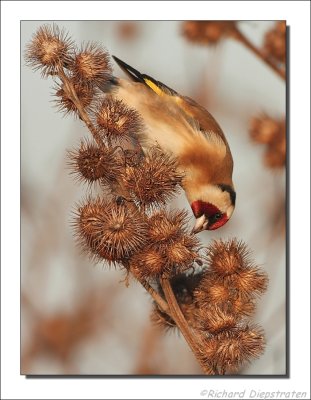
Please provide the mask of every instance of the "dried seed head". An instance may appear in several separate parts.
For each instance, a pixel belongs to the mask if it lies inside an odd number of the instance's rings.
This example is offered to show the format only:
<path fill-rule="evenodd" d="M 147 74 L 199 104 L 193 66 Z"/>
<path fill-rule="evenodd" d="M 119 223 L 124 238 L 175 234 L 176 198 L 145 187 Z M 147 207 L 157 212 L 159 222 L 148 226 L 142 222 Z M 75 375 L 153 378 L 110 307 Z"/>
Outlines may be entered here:
<path fill-rule="evenodd" d="M 60 30 L 56 24 L 51 25 L 44 25 L 40 27 L 34 35 L 30 43 L 26 45 L 25 58 L 27 64 L 36 70 L 41 69 L 42 76 L 54 75 L 59 67 L 66 67 L 73 50 L 73 43 L 64 30 Z"/>
<path fill-rule="evenodd" d="M 165 270 L 166 266 L 166 261 L 160 252 L 151 245 L 146 247 L 141 251 L 137 253 L 130 259 L 129 263 L 130 269 L 134 276 L 141 280 L 146 280 L 161 276 Z"/>
<path fill-rule="evenodd" d="M 202 278 L 200 283 L 196 289 L 194 293 L 196 302 L 200 308 L 204 308 L 212 304 L 218 305 L 222 303 L 226 303 L 233 297 L 229 288 L 224 285 L 223 279 L 219 279 L 219 276 L 216 274 L 205 270 Z"/>
<path fill-rule="evenodd" d="M 186 270 L 191 267 L 199 255 L 198 253 L 199 241 L 195 236 L 186 235 L 179 238 L 172 242 L 168 242 L 164 249 L 163 248 L 167 262 L 167 265 L 170 266 L 169 271 L 175 274 L 176 272 L 180 273 Z"/>
<path fill-rule="evenodd" d="M 128 40 L 126 41 L 137 39 L 140 33 L 140 28 L 139 23 L 132 21 L 120 21 L 117 25 L 117 32 L 116 32 L 119 39 L 124 40 Z"/>
<path fill-rule="evenodd" d="M 182 236 L 186 233 L 186 227 L 189 221 L 189 217 L 187 213 L 183 210 L 178 210 L 170 211 L 162 210 L 153 214 L 148 220 L 148 228 L 151 241 L 155 243 L 162 243 L 168 241 L 172 241 Z"/>
<path fill-rule="evenodd" d="M 149 240 L 151 244 L 143 250 L 140 254 L 136 254 L 131 261 L 135 273 L 144 278 L 160 276 L 164 274 L 167 276 L 173 276 L 186 270 L 193 265 L 198 256 L 198 252 L 199 240 L 193 235 L 188 235 L 184 232 L 185 212 L 183 211 L 172 212 L 160 211 L 148 219 Z"/>
<path fill-rule="evenodd" d="M 223 302 L 227 302 L 230 296 L 230 290 L 226 287 L 220 283 L 216 283 L 215 281 L 214 285 L 210 286 L 208 294 L 212 302 L 217 303 Z"/>
<path fill-rule="evenodd" d="M 104 48 L 98 44 L 91 42 L 89 42 L 81 48 L 79 52 L 76 52 L 69 65 L 69 69 L 70 69 L 73 75 L 73 79 L 77 82 L 81 83 L 85 85 L 96 86 L 100 88 L 104 88 L 111 77 L 112 71 L 108 52 Z"/>
<path fill-rule="evenodd" d="M 65 112 L 65 114 L 73 113 L 78 115 L 78 110 L 75 104 L 64 88 L 64 85 L 57 85 L 55 94 L 56 98 L 55 102 L 59 110 Z M 94 88 L 80 83 L 73 82 L 73 86 L 77 96 L 83 108 L 85 109 L 90 106 L 95 94 Z"/>
<path fill-rule="evenodd" d="M 124 178 L 124 184 L 126 188 L 136 200 L 148 207 L 163 205 L 173 197 L 179 191 L 183 176 L 178 170 L 177 160 L 176 160 L 155 146 L 154 148 L 149 149 L 141 163 L 135 167 L 129 166 L 125 169 Z"/>
<path fill-rule="evenodd" d="M 231 368 L 235 370 L 245 362 L 249 362 L 253 358 L 258 358 L 263 353 L 265 345 L 265 339 L 262 330 L 257 327 L 251 327 L 253 328 L 247 327 L 238 329 L 234 331 L 223 332 L 217 336 L 218 346 L 215 356 L 218 365 L 222 368 Z"/>
<path fill-rule="evenodd" d="M 143 128 L 143 122 L 138 112 L 126 106 L 122 101 L 114 99 L 108 95 L 95 106 L 94 123 L 97 124 L 99 130 L 103 136 L 111 140 L 112 139 L 119 140 L 128 139 L 137 135 Z"/>
<path fill-rule="evenodd" d="M 264 161 L 266 165 L 270 168 L 281 168 L 285 166 L 286 162 L 286 126 L 285 119 L 274 119 L 268 116 L 264 115 L 259 117 L 253 118 L 250 129 L 250 135 L 255 142 L 267 145 L 264 157 Z"/>
<path fill-rule="evenodd" d="M 77 177 L 79 181 L 85 181 L 90 184 L 101 181 L 100 182 L 106 185 L 113 184 L 116 180 L 120 172 L 120 165 L 114 150 L 103 145 L 99 148 L 96 143 L 86 140 L 82 140 L 79 149 L 68 152 L 69 161 L 69 165 L 72 171 Z"/>
<path fill-rule="evenodd" d="M 251 361 L 254 358 L 258 358 L 263 353 L 265 346 L 265 340 L 263 332 L 259 327 L 251 327 L 247 326 L 229 331 L 224 331 L 214 336 L 205 339 L 202 344 L 200 351 L 200 357 L 202 361 L 213 365 L 216 370 L 221 374 L 225 373 L 229 369 L 235 372 L 243 363 Z"/>
<path fill-rule="evenodd" d="M 284 128 L 283 134 L 280 138 L 280 140 L 267 148 L 264 157 L 264 162 L 267 167 L 272 168 L 284 168 L 286 165 L 286 141 L 285 130 Z"/>
<path fill-rule="evenodd" d="M 264 39 L 264 52 L 267 57 L 274 59 L 278 62 L 285 63 L 286 59 L 286 21 L 278 21 L 273 29 L 267 32 Z"/>
<path fill-rule="evenodd" d="M 186 21 L 183 25 L 183 35 L 190 41 L 200 44 L 212 45 L 217 44 L 221 40 L 226 37 L 230 36 L 236 29 L 236 21 Z"/>
<path fill-rule="evenodd" d="M 202 337 L 200 343 L 200 344 L 197 349 L 197 359 L 201 361 L 201 365 L 204 365 L 204 370 L 207 375 L 214 375 L 219 374 L 215 361 L 215 355 L 217 348 L 217 342 L 214 337 Z"/>
<path fill-rule="evenodd" d="M 250 135 L 253 140 L 258 143 L 267 144 L 272 143 L 275 139 L 276 135 L 278 135 L 279 128 L 279 122 L 265 115 L 253 118 L 251 121 L 250 130 Z"/>
<path fill-rule="evenodd" d="M 244 243 L 239 242 L 235 239 L 225 242 L 221 241 L 223 240 L 215 241 L 209 246 L 207 253 L 207 259 L 211 272 L 219 276 L 219 279 L 222 278 L 224 285 L 231 290 L 231 299 L 235 299 L 237 295 L 249 298 L 262 293 L 266 290 L 268 281 L 267 274 L 263 272 L 260 268 L 254 266 L 249 257 L 249 251 Z"/>
<path fill-rule="evenodd" d="M 153 242 L 164 242 L 168 240 L 174 239 L 182 234 L 183 228 L 181 224 L 183 220 L 186 220 L 187 216 L 184 211 L 172 212 L 161 210 L 152 215 L 148 220 L 149 231 L 150 237 Z"/>
<path fill-rule="evenodd" d="M 216 240 L 208 247 L 207 252 L 207 261 L 211 271 L 215 272 L 221 276 L 225 276 L 237 273 L 240 270 L 249 266 L 249 252 L 246 245 L 242 242 L 235 239 L 225 242 L 221 240 Z"/>
<path fill-rule="evenodd" d="M 74 223 L 76 234 L 84 250 L 98 260 L 104 259 L 109 261 L 116 262 L 125 260 L 135 252 L 139 251 L 146 244 L 146 225 L 141 216 L 133 207 L 127 204 L 118 205 L 114 202 L 109 202 L 103 199 L 98 198 L 96 199 L 89 199 L 77 209 L 77 217 Z"/>
<path fill-rule="evenodd" d="M 183 237 L 173 242 L 169 242 L 158 244 L 159 243 L 154 243 L 144 248 L 142 252 L 135 254 L 130 263 L 133 274 L 145 279 L 149 278 L 158 277 L 162 275 L 169 276 L 174 276 L 178 273 L 188 270 L 192 266 L 194 261 L 198 257 L 197 248 L 199 243 L 197 238 L 187 237 Z"/>
<path fill-rule="evenodd" d="M 266 273 L 257 267 L 252 267 L 250 268 L 246 268 L 242 269 L 236 274 L 232 275 L 228 277 L 230 286 L 234 286 L 242 297 L 250 298 L 254 296 L 259 295 L 266 291 L 268 283 L 268 278 Z"/>
<path fill-rule="evenodd" d="M 166 276 L 173 276 L 190 268 L 199 256 L 198 254 L 199 240 L 193 235 L 186 234 L 186 225 L 188 221 L 188 215 L 183 211 L 174 211 L 170 212 L 162 210 L 151 216 L 148 220 L 149 234 L 150 240 L 153 244 L 153 245 L 165 260 L 165 271 Z"/>
<path fill-rule="evenodd" d="M 202 41 L 202 36 L 201 29 L 202 21 L 200 24 L 200 21 L 187 21 L 183 23 L 182 28 L 182 32 L 185 37 L 190 41 L 196 42 L 200 42 L 201 39 Z"/>
<path fill-rule="evenodd" d="M 200 308 L 197 311 L 197 318 L 200 325 L 201 329 L 208 332 L 212 334 L 217 334 L 223 331 L 227 331 L 233 329 L 237 324 L 238 320 L 237 315 L 232 313 L 228 311 L 228 307 L 226 306 L 209 305 L 208 307 Z"/>
<path fill-rule="evenodd" d="M 208 271 L 204 271 L 202 279 L 194 292 L 194 298 L 198 309 L 206 309 L 212 305 L 220 307 L 227 307 L 228 312 L 235 315 L 237 319 L 241 319 L 244 316 L 249 316 L 253 314 L 255 310 L 255 304 L 252 298 L 259 293 L 257 289 L 253 292 L 249 292 L 246 297 L 245 291 L 240 292 L 234 279 L 237 274 L 234 274 L 224 278 L 220 277 L 216 274 Z"/>
<path fill-rule="evenodd" d="M 199 348 L 199 352 L 198 357 L 202 360 L 204 364 L 213 365 L 216 370 L 216 362 L 215 357 L 217 350 L 218 343 L 217 336 L 213 336 L 209 335 L 204 337 L 202 337 L 202 342 L 200 347 Z"/>
<path fill-rule="evenodd" d="M 240 340 L 244 358 L 248 361 L 252 358 L 257 358 L 263 353 L 265 345 L 265 338 L 263 330 L 258 326 L 255 325 L 251 326 L 247 326 L 239 330 L 237 335 Z"/>
<path fill-rule="evenodd" d="M 123 149 L 124 164 L 128 166 L 137 166 L 142 160 L 144 156 L 142 152 L 141 152 L 139 148 L 135 148 L 137 149 Z"/>
<path fill-rule="evenodd" d="M 239 318 L 245 316 L 250 316 L 254 314 L 255 310 L 255 302 L 251 299 L 240 295 L 231 301 L 231 311 L 239 316 Z"/>

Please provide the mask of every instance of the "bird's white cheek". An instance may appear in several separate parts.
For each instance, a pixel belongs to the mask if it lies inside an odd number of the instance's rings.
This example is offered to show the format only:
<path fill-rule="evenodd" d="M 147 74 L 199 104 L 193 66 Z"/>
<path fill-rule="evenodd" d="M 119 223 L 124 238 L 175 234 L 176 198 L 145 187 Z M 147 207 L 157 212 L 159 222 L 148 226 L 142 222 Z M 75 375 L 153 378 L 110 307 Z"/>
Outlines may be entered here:
<path fill-rule="evenodd" d="M 234 210 L 234 206 L 232 204 L 227 210 L 226 214 L 227 214 L 228 219 L 230 219 L 232 215 Z"/>

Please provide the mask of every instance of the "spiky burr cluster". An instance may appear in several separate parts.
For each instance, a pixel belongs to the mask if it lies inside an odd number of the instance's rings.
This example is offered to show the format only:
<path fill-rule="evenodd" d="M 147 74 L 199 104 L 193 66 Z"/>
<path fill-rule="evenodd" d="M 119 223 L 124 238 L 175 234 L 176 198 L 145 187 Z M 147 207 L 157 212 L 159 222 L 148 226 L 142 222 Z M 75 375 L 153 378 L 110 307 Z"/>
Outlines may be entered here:
<path fill-rule="evenodd" d="M 267 56 L 273 60 L 279 63 L 286 63 L 286 21 L 278 21 L 273 28 L 266 33 L 264 40 L 264 51 Z"/>
<path fill-rule="evenodd" d="M 258 357 L 264 351 L 265 341 L 262 329 L 251 322 L 250 317 L 255 313 L 256 298 L 266 291 L 268 280 L 267 276 L 260 268 L 256 266 L 250 258 L 250 253 L 245 244 L 234 239 L 225 242 L 221 240 L 212 242 L 207 248 L 203 257 L 204 265 L 200 272 L 188 275 L 184 273 L 174 277 L 172 281 L 172 287 L 185 318 L 199 339 L 200 345 L 198 349 L 200 358 L 205 366 L 205 371 L 213 370 L 215 375 L 227 372 L 235 373 L 244 362 L 249 361 L 254 357 Z M 166 315 L 155 305 L 152 317 L 155 323 L 166 328 L 176 327 L 174 321 Z"/>
<path fill-rule="evenodd" d="M 266 32 L 263 42 L 263 46 L 260 48 L 255 46 L 247 37 L 239 27 L 239 21 L 187 21 L 182 24 L 182 33 L 187 40 L 198 45 L 210 46 L 214 46 L 226 39 L 232 39 L 237 41 L 251 51 L 274 70 L 279 76 L 285 79 L 286 75 L 285 71 L 286 53 L 286 21 L 277 21 L 272 29 Z"/>
<path fill-rule="evenodd" d="M 183 23 L 182 31 L 183 35 L 190 41 L 195 43 L 209 45 L 216 45 L 218 42 L 227 37 L 232 37 L 235 35 L 236 25 L 236 21 L 187 21 Z"/>
<path fill-rule="evenodd" d="M 286 79 L 286 21 L 276 21 L 273 27 L 264 34 L 262 48 L 254 46 L 248 39 L 241 30 L 237 21 L 185 21 L 182 26 L 182 33 L 188 41 L 201 45 L 210 46 L 217 45 L 222 41 L 229 38 L 236 40 L 252 52 L 276 72 L 281 78 Z M 274 119 L 264 114 L 260 116 L 252 118 L 249 131 L 251 137 L 254 142 L 265 145 L 264 160 L 265 166 L 272 169 L 280 169 L 286 166 L 286 125 L 285 118 Z"/>
<path fill-rule="evenodd" d="M 285 118 L 273 118 L 265 114 L 260 115 L 260 116 L 252 118 L 250 125 L 250 137 L 255 143 L 265 145 L 264 159 L 264 163 L 268 168 L 277 169 L 284 168 L 286 164 L 286 123 Z"/>
<path fill-rule="evenodd" d="M 94 138 L 81 140 L 79 147 L 68 152 L 68 161 L 71 171 L 78 181 L 86 182 L 89 191 L 96 183 L 102 194 L 95 197 L 90 194 L 76 208 L 73 221 L 74 230 L 79 246 L 95 261 L 118 266 L 141 283 L 154 299 L 153 320 L 165 327 L 179 327 L 205 374 L 223 374 L 232 370 L 236 371 L 246 361 L 258 356 L 263 352 L 265 340 L 262 331 L 246 320 L 254 313 L 256 296 L 264 292 L 267 284 L 267 276 L 249 260 L 248 251 L 243 243 L 233 240 L 228 242 L 214 241 L 204 252 L 198 239 L 188 228 L 188 214 L 184 211 L 168 210 L 169 203 L 182 187 L 184 173 L 178 169 L 178 161 L 155 146 L 143 151 L 137 139 L 144 128 L 141 116 L 134 110 L 102 91 L 112 78 L 109 54 L 99 45 L 90 42 L 78 49 L 70 38 L 56 26 L 43 25 L 36 33 L 26 50 L 25 57 L 28 64 L 35 69 L 40 69 L 44 77 L 51 76 L 55 81 L 56 104 L 61 111 L 74 114 L 85 123 Z"/>

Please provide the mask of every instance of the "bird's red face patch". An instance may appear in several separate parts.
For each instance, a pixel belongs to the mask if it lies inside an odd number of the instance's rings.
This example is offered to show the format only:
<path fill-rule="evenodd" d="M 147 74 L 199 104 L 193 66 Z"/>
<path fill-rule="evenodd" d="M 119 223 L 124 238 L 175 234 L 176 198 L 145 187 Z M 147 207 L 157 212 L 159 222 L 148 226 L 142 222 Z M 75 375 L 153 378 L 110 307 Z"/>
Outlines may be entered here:
<path fill-rule="evenodd" d="M 200 200 L 196 200 L 198 201 L 194 201 L 191 205 L 191 207 L 196 218 L 197 218 L 203 215 L 203 214 L 207 216 L 208 217 L 214 214 L 219 213 L 220 213 L 219 209 L 217 207 L 210 203 L 204 202 Z"/>
<path fill-rule="evenodd" d="M 221 227 L 226 224 L 229 219 L 226 214 L 221 214 L 221 217 L 218 219 L 213 223 L 209 223 L 207 229 L 210 230 L 215 230 Z"/>
<path fill-rule="evenodd" d="M 196 218 L 200 218 L 203 214 L 206 216 L 208 220 L 208 224 L 206 228 L 208 230 L 214 230 L 219 228 L 225 224 L 229 219 L 226 214 L 221 212 L 217 207 L 210 203 L 204 202 L 200 200 L 196 200 L 198 201 L 194 201 L 191 205 L 192 210 Z"/>

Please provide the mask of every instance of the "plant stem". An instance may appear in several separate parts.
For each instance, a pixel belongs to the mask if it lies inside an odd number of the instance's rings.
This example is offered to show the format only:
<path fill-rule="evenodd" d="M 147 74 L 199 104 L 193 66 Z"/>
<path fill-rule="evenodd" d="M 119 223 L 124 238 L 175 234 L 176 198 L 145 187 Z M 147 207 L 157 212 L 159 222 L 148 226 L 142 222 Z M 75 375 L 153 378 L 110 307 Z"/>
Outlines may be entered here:
<path fill-rule="evenodd" d="M 72 83 L 65 73 L 62 67 L 61 66 L 58 70 L 58 75 L 64 85 L 64 90 L 65 90 L 68 97 L 69 97 L 76 107 L 78 111 L 80 119 L 83 120 L 87 127 L 90 131 L 99 147 L 103 146 L 103 142 L 98 132 L 95 127 L 92 123 L 87 113 L 81 103 L 77 95 L 73 85 Z"/>
<path fill-rule="evenodd" d="M 280 69 L 275 63 L 265 56 L 265 54 L 261 51 L 249 41 L 247 37 L 245 37 L 243 33 L 237 28 L 235 28 L 232 33 L 232 37 L 240 42 L 244 45 L 255 54 L 264 62 L 274 70 L 281 78 L 285 80 L 286 78 L 286 74 L 285 69 Z"/>
<path fill-rule="evenodd" d="M 171 316 L 174 320 L 177 326 L 183 335 L 194 355 L 197 359 L 200 364 L 203 371 L 205 371 L 206 367 L 201 361 L 198 357 L 199 352 L 198 347 L 199 343 L 195 340 L 196 336 L 189 326 L 182 312 L 181 311 L 173 291 L 170 282 L 167 277 L 160 278 L 161 285 L 167 301 L 170 311 Z"/>
<path fill-rule="evenodd" d="M 171 315 L 168 304 L 167 303 L 160 295 L 148 282 L 143 280 L 138 280 L 151 296 L 153 299 L 157 304 L 162 311 L 170 316 Z M 136 279 L 138 279 L 137 276 Z"/>

